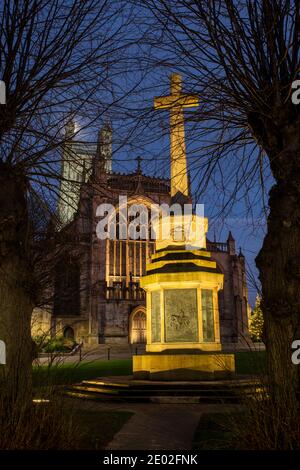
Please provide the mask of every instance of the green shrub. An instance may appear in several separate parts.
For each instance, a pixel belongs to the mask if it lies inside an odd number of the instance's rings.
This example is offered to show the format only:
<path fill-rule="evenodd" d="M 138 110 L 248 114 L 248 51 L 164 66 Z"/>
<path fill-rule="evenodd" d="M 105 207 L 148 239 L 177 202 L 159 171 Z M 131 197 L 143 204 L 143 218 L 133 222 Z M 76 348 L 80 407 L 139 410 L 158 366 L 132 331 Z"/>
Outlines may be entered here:
<path fill-rule="evenodd" d="M 55 353 L 55 352 L 66 353 L 71 351 L 77 344 L 75 340 L 67 338 L 60 336 L 50 337 L 49 335 L 45 336 L 43 335 L 33 337 L 33 341 L 35 342 L 37 346 L 38 352 Z"/>

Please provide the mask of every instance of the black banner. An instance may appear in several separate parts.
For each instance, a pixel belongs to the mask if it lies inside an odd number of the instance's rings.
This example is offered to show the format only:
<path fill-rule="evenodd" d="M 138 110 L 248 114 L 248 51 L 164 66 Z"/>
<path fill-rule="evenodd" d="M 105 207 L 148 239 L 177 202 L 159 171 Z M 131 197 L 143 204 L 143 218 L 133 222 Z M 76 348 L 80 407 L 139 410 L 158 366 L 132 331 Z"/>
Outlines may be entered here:
<path fill-rule="evenodd" d="M 279 465 L 286 466 L 290 464 L 298 464 L 300 456 L 300 451 L 283 452 L 271 451 L 262 452 L 252 451 L 163 451 L 61 451 L 50 450 L 52 451 L 0 451 L 0 468 L 9 468 L 8 466 L 15 465 L 19 468 L 23 468 L 27 466 L 31 468 L 51 468 L 55 469 L 62 468 L 68 469 L 77 468 L 86 468 L 91 465 L 93 469 L 101 468 L 114 467 L 132 469 L 157 466 L 174 467 L 175 466 L 179 468 L 186 466 L 208 468 L 215 468 L 214 465 L 229 465 L 234 468 L 245 468 L 256 465 L 259 469 L 263 465 Z"/>

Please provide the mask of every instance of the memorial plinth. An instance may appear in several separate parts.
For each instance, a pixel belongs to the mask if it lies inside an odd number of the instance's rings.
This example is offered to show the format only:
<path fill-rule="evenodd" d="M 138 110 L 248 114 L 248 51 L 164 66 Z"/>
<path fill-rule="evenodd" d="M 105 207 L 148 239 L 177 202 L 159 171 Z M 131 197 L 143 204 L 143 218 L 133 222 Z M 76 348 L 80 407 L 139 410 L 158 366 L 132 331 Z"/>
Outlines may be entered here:
<path fill-rule="evenodd" d="M 231 377 L 235 371 L 235 362 L 233 354 L 215 354 L 211 353 L 207 354 L 178 354 L 170 352 L 169 354 L 150 354 L 133 357 L 134 378 L 144 380 L 185 381 L 222 380 Z"/>
<path fill-rule="evenodd" d="M 234 372 L 234 355 L 221 353 L 220 330 L 218 299 L 218 292 L 223 286 L 223 276 L 210 254 L 206 249 L 206 237 L 200 237 L 199 246 L 195 247 L 197 241 L 192 239 L 179 242 L 176 238 L 177 231 L 172 230 L 170 239 L 157 240 L 156 251 L 147 267 L 146 275 L 141 278 L 141 286 L 146 292 L 147 320 L 147 342 L 145 355 L 134 357 L 133 368 L 135 378 L 146 378 L 162 380 L 203 380 L 213 378 L 223 378 Z M 165 217 L 159 224 L 163 226 L 167 222 L 176 226 L 175 220 L 167 221 Z M 201 222 L 205 233 L 207 229 L 207 218 Z M 192 249 L 186 249 L 187 245 Z"/>

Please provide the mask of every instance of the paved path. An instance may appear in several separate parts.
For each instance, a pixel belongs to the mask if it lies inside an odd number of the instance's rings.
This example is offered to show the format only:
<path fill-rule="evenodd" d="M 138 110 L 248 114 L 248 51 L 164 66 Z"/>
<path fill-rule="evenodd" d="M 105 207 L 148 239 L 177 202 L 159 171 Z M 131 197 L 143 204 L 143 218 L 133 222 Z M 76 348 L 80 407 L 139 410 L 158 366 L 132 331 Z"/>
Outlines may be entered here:
<path fill-rule="evenodd" d="M 151 450 L 155 450 L 164 449 L 168 450 L 185 449 L 190 449 L 194 433 L 199 421 L 202 412 L 199 408 L 188 405 L 150 405 L 136 410 L 136 413 L 123 427 L 114 437 L 114 439 L 108 444 L 107 449 L 134 450 L 144 449 Z"/>
<path fill-rule="evenodd" d="M 107 450 L 190 450 L 192 446 L 193 437 L 201 416 L 205 412 L 222 412 L 236 407 L 227 405 L 171 404 L 166 405 L 158 404 L 137 404 L 128 406 L 127 409 L 135 413 L 132 417 L 114 437 L 112 441 L 106 447 Z"/>
<path fill-rule="evenodd" d="M 131 411 L 133 415 L 107 445 L 105 450 L 191 450 L 194 435 L 199 422 L 200 418 L 203 413 L 212 413 L 236 411 L 241 409 L 241 405 L 205 404 L 154 404 L 148 403 L 144 404 L 138 403 L 103 403 L 73 399 L 68 399 L 69 403 L 76 404 L 76 408 L 91 410 L 116 411 Z"/>

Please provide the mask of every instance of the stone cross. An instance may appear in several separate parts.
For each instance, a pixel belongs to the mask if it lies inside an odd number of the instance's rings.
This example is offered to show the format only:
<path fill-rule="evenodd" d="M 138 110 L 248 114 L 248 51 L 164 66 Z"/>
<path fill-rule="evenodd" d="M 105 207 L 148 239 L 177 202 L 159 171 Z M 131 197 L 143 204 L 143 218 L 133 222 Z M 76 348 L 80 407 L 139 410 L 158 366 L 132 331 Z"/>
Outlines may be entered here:
<path fill-rule="evenodd" d="M 191 107 L 198 106 L 199 103 L 197 95 L 190 95 L 182 93 L 182 79 L 180 75 L 175 73 L 171 75 L 171 85 L 170 83 L 171 94 L 167 96 L 155 98 L 154 103 L 154 109 L 170 109 L 170 144 L 171 166 L 171 197 L 175 196 L 179 193 L 185 196 L 189 195 L 189 188 L 185 142 L 184 121 L 184 114 L 183 109 L 186 107 Z"/>
<path fill-rule="evenodd" d="M 138 157 L 136 157 L 137 166 L 136 173 L 141 173 L 141 163 L 142 159 L 139 155 Z"/>

